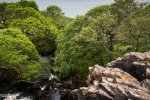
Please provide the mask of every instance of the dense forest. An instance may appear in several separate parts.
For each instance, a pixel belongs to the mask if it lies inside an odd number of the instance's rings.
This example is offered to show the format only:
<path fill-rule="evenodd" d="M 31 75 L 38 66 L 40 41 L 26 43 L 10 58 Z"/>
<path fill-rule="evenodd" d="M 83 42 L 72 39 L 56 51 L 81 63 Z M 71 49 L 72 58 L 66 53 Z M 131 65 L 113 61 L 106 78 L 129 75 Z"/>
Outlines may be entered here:
<path fill-rule="evenodd" d="M 61 80 L 72 80 L 85 81 L 87 77 L 88 73 L 88 67 L 97 64 L 104 66 L 109 62 L 126 53 L 135 51 L 138 52 L 144 52 L 150 50 L 150 3 L 139 3 L 134 0 L 115 0 L 114 4 L 108 5 L 98 6 L 88 11 L 85 15 L 74 18 L 70 18 L 66 16 L 59 6 L 52 5 L 48 6 L 46 10 L 40 11 L 37 5 L 34 1 L 21 0 L 21 1 L 14 3 L 8 3 L 4 2 L 0 3 L 0 76 L 1 82 L 12 81 L 23 79 L 26 80 L 30 80 L 37 77 L 42 74 L 49 76 L 49 73 L 53 73 L 57 75 Z M 50 55 L 55 59 L 51 65 L 48 61 L 40 62 L 39 60 L 41 57 Z"/>

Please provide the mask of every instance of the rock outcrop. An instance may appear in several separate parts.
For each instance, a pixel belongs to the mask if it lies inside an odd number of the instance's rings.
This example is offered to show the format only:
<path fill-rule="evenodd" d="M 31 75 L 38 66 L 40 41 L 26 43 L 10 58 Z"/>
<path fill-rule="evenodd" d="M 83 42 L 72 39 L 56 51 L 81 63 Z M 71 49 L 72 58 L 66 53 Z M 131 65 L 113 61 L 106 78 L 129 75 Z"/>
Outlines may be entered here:
<path fill-rule="evenodd" d="M 14 89 L 18 90 L 16 91 L 22 91 L 31 92 L 35 91 L 34 92 L 41 90 L 40 86 L 37 85 L 31 82 L 21 80 L 16 82 L 11 86 L 11 90 Z"/>
<path fill-rule="evenodd" d="M 150 50 L 149 52 L 141 53 L 137 52 L 133 52 L 125 54 L 124 56 L 120 58 L 120 56 L 118 59 L 107 64 L 107 67 L 116 68 L 118 68 L 130 74 L 134 77 L 139 80 L 142 85 L 143 86 L 150 89 Z"/>
<path fill-rule="evenodd" d="M 141 86 L 139 81 L 135 78 L 126 72 L 123 71 L 117 68 L 110 68 L 106 67 L 106 68 L 96 65 L 94 66 L 89 68 L 90 70 L 90 74 L 89 74 L 87 82 L 89 86 L 87 87 L 82 87 L 79 89 L 73 90 L 72 93 L 76 99 L 73 100 L 129 100 L 127 99 L 136 100 L 149 100 L 150 96 L 150 91 L 147 89 Z"/>

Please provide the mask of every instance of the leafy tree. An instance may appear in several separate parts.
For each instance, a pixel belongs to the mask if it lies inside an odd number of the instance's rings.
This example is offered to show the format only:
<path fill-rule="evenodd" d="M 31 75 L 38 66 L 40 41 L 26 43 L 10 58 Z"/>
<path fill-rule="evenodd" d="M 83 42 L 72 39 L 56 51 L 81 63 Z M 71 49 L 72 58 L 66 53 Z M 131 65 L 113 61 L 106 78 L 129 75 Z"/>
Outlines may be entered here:
<path fill-rule="evenodd" d="M 122 23 L 121 27 L 122 31 L 122 35 L 123 33 L 125 37 L 124 41 L 124 45 L 125 44 L 131 45 L 131 51 L 146 51 L 150 49 L 150 44 L 149 46 L 150 42 L 149 39 L 150 33 L 149 35 L 150 29 L 150 18 L 140 17 L 138 18 L 132 19 L 130 22 L 130 27 L 129 29 L 128 24 L 124 23 Z"/>
<path fill-rule="evenodd" d="M 71 76 L 71 77 L 79 79 L 79 77 L 85 79 L 88 73 L 88 69 L 87 67 L 92 65 L 96 63 L 96 64 L 100 64 L 103 65 L 109 61 L 107 60 L 111 60 L 113 59 L 113 55 L 115 51 L 114 46 L 116 44 L 117 38 L 117 22 L 114 16 L 109 14 L 103 14 L 95 19 L 91 19 L 91 17 L 83 16 L 85 17 L 79 17 L 77 18 L 68 25 L 65 30 L 65 31 L 66 32 L 58 37 L 58 45 L 56 55 L 56 63 L 60 66 L 61 72 L 61 77 L 66 77 Z M 65 70 L 61 70 L 64 69 L 65 67 Z"/>
<path fill-rule="evenodd" d="M 119 23 L 121 23 L 119 22 L 125 19 L 127 20 L 125 21 L 130 21 L 130 19 L 134 18 L 136 14 L 141 13 L 139 12 L 140 10 L 138 6 L 138 4 L 139 3 L 135 2 L 135 0 L 115 0 L 115 3 L 111 6 L 113 6 L 112 12 L 117 16 L 118 22 Z"/>
<path fill-rule="evenodd" d="M 149 41 L 146 38 L 148 35 L 149 28 L 147 26 L 149 22 L 149 16 L 147 12 L 149 9 L 149 5 L 145 3 L 138 3 L 134 1 L 136 0 L 114 0 L 116 1 L 114 5 L 113 3 L 114 9 L 112 10 L 113 12 L 113 14 L 117 16 L 118 24 L 118 26 L 121 25 L 120 30 L 121 33 L 122 31 L 121 37 L 124 37 L 124 40 L 122 40 L 122 44 L 124 45 L 128 45 L 129 48 L 130 46 L 130 51 L 137 51 L 141 50 L 138 48 L 145 46 L 145 42 L 142 40 Z M 149 47 L 147 46 L 147 49 L 145 48 L 146 51 Z M 146 43 L 148 43 L 147 41 Z"/>
<path fill-rule="evenodd" d="M 51 5 L 50 7 L 49 5 L 45 11 L 42 11 L 42 13 L 45 17 L 53 19 L 55 23 L 58 27 L 59 29 L 63 29 L 68 23 L 69 22 L 73 19 L 70 18 L 65 16 L 64 13 L 63 13 L 61 8 L 55 5 Z"/>
<path fill-rule="evenodd" d="M 41 17 L 40 13 L 34 9 L 30 7 L 26 7 L 24 8 L 19 6 L 15 3 L 0 3 L 0 10 L 1 8 L 0 13 L 0 23 L 4 26 L 1 28 L 5 28 L 9 27 L 9 24 L 13 21 L 11 20 L 18 19 L 22 19 L 27 18 L 32 16 L 33 17 L 37 18 Z"/>
<path fill-rule="evenodd" d="M 107 13 L 111 11 L 112 7 L 111 5 L 106 5 L 102 6 L 98 6 L 90 10 L 85 14 L 88 16 L 92 16 L 90 17 L 95 18 L 104 14 L 105 13 Z"/>
<path fill-rule="evenodd" d="M 17 3 L 18 5 L 22 7 L 30 7 L 36 9 L 34 10 L 38 10 L 38 4 L 37 6 L 36 2 L 33 1 L 21 0 L 18 2 Z"/>
<path fill-rule="evenodd" d="M 115 16 L 105 13 L 107 14 L 103 14 L 103 16 L 96 17 L 98 18 L 94 20 L 91 24 L 92 29 L 94 30 L 97 35 L 97 41 L 100 43 L 98 44 L 103 46 L 103 48 L 108 52 L 104 52 L 100 53 L 103 55 L 104 54 L 109 54 L 109 61 L 112 61 L 113 59 L 115 49 L 114 46 L 118 41 L 118 37 L 117 39 L 118 33 L 117 34 L 118 28 L 118 26 L 117 21 Z M 102 60 L 101 62 L 103 62 Z"/>
<path fill-rule="evenodd" d="M 50 21 L 46 19 L 43 17 L 42 17 L 38 19 L 33 17 L 28 17 L 30 18 L 22 19 L 23 20 L 18 19 L 13 21 L 11 25 L 12 27 L 16 27 L 20 29 L 21 29 L 21 30 L 35 45 L 40 54 L 43 55 L 51 54 L 55 51 L 56 47 L 55 44 L 55 40 L 57 33 L 57 29 L 55 25 Z"/>
<path fill-rule="evenodd" d="M 82 47 L 79 46 L 74 39 L 75 35 L 79 33 L 82 29 L 82 26 L 86 24 L 85 17 L 79 17 L 77 18 L 70 23 L 69 23 L 65 29 L 65 32 L 58 35 L 57 42 L 57 47 L 56 56 L 55 61 L 56 59 L 56 65 L 57 63 L 59 67 L 60 66 L 59 70 L 60 72 L 60 76 L 62 79 L 74 77 L 75 78 L 80 77 L 81 72 L 80 72 L 79 68 L 82 68 L 78 66 L 79 63 L 80 65 L 81 60 L 80 61 L 80 62 L 76 62 L 79 61 L 79 59 L 77 59 L 83 55 L 77 52 L 80 52 Z M 84 59 L 80 58 L 81 59 L 83 60 Z M 79 73 L 79 77 L 78 75 Z"/>
<path fill-rule="evenodd" d="M 48 74 L 51 69 L 48 68 L 49 71 L 45 71 L 48 69 L 44 66 L 49 66 L 47 62 L 38 63 L 37 61 L 39 58 L 38 51 L 42 55 L 42 56 L 55 53 L 56 55 L 55 60 L 58 67 L 53 70 L 57 71 L 62 79 L 77 79 L 75 80 L 85 79 L 88 73 L 88 67 L 95 64 L 105 65 L 109 61 L 111 61 L 115 58 L 126 52 L 135 51 L 148 51 L 150 48 L 150 38 L 149 40 L 150 32 L 150 13 L 149 15 L 150 7 L 150 3 L 139 3 L 134 0 L 115 0 L 115 3 L 110 5 L 98 6 L 90 10 L 83 16 L 79 16 L 74 19 L 69 18 L 65 16 L 60 7 L 54 5 L 47 7 L 47 9 L 42 12 L 38 11 L 38 7 L 34 1 L 22 0 L 16 3 L 0 3 L 0 28 L 5 28 L 10 27 L 17 28 L 22 31 L 22 33 L 15 29 L 7 29 L 1 32 L 0 37 L 0 45 L 2 45 L 0 52 L 0 70 L 0 79 L 4 73 L 5 77 L 4 79 L 9 76 L 14 76 L 15 79 L 20 77 L 24 78 L 28 78 L 32 76 L 37 75 L 41 66 L 47 69 L 42 71 Z M 57 30 L 57 26 L 61 30 L 59 31 Z M 14 73 L 10 73 L 11 70 Z M 57 51 L 56 48 L 56 43 L 57 45 Z"/>
<path fill-rule="evenodd" d="M 12 19 L 10 20 L 17 19 L 24 19 L 30 17 L 34 17 L 39 19 L 41 16 L 41 14 L 37 11 L 34 9 L 30 7 L 22 8 L 19 7 L 17 8 L 13 11 Z"/>
<path fill-rule="evenodd" d="M 7 80 L 8 81 L 13 81 L 19 78 L 19 79 L 22 78 L 28 79 L 34 76 L 37 76 L 39 72 L 40 68 L 40 64 L 37 62 L 40 56 L 39 55 L 35 47 L 31 41 L 20 31 L 16 29 L 14 29 L 8 28 L 10 29 L 5 29 L 0 32 L 0 46 L 1 44 L 0 53 L 0 75 L 1 81 Z"/>
<path fill-rule="evenodd" d="M 43 12 L 44 15 L 48 17 L 50 17 L 55 20 L 56 20 L 60 17 L 64 15 L 64 14 L 61 9 L 61 8 L 55 5 L 50 5 L 52 6 L 48 6 L 46 10 L 44 11 Z"/>
<path fill-rule="evenodd" d="M 136 0 L 115 0 L 115 3 L 111 5 L 103 6 L 99 6 L 90 10 L 91 11 L 87 12 L 85 16 L 78 17 L 69 23 L 66 27 L 63 34 L 60 34 L 57 39 L 57 47 L 56 56 L 55 60 L 59 67 L 56 71 L 60 70 L 60 76 L 63 78 L 72 78 L 81 79 L 78 77 L 84 78 L 87 74 L 88 70 L 87 66 L 90 66 L 96 63 L 96 64 L 105 65 L 108 61 L 112 61 L 115 58 L 126 52 L 133 51 L 145 51 L 149 50 L 150 46 L 147 44 L 150 44 L 149 41 L 149 35 L 150 37 L 149 30 L 150 23 L 149 20 L 149 13 L 147 13 L 149 10 L 149 4 L 140 4 L 136 2 L 134 1 Z"/>
<path fill-rule="evenodd" d="M 150 16 L 149 11 L 150 13 L 150 4 L 144 4 L 146 5 L 142 8 L 144 9 L 143 14 L 148 17 Z"/>
<path fill-rule="evenodd" d="M 2 25 L 1 29 L 2 28 L 6 28 L 8 25 L 10 18 L 11 20 L 13 10 L 16 9 L 17 5 L 14 3 L 7 3 L 3 2 L 5 3 L 0 3 L 0 10 L 1 8 L 0 13 L 0 22 Z"/>

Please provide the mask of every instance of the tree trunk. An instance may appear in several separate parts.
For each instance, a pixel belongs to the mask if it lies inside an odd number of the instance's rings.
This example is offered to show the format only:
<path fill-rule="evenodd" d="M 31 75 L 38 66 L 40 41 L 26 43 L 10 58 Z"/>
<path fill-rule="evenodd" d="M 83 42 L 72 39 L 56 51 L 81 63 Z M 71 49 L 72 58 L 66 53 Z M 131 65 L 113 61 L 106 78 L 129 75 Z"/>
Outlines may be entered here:
<path fill-rule="evenodd" d="M 138 52 L 139 46 L 139 39 L 140 35 L 139 34 L 136 40 L 136 46 L 135 51 Z"/>
<path fill-rule="evenodd" d="M 114 35 L 112 35 L 114 34 L 110 35 L 109 41 L 110 39 L 109 44 L 110 57 L 109 55 L 110 58 L 109 59 L 110 63 L 113 59 L 113 52 L 114 50 L 113 45 L 113 41 Z"/>
<path fill-rule="evenodd" d="M 100 63 L 103 67 L 104 65 L 104 61 L 102 55 L 100 59 Z"/>

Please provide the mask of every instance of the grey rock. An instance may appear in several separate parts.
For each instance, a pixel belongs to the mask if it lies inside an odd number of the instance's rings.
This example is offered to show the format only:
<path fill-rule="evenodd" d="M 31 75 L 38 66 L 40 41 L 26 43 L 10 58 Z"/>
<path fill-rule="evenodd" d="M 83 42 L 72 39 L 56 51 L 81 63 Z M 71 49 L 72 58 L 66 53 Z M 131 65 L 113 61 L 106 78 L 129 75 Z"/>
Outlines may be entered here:
<path fill-rule="evenodd" d="M 148 52 L 141 53 L 139 52 L 133 52 L 125 54 L 123 57 L 119 57 L 118 59 L 107 64 L 107 67 L 116 68 L 118 68 L 130 74 L 137 79 L 138 79 L 138 80 L 142 85 L 143 86 L 146 88 L 150 89 L 150 81 L 148 81 L 150 78 L 150 51 Z"/>
<path fill-rule="evenodd" d="M 126 72 L 123 71 L 117 68 L 110 68 L 106 67 L 106 68 L 97 65 L 89 68 L 89 73 L 90 73 L 87 80 L 88 86 L 89 87 L 83 87 L 79 89 L 72 91 L 73 94 L 75 94 L 74 97 L 76 96 L 79 99 L 72 99 L 75 100 L 131 100 L 149 100 L 150 96 L 150 91 L 146 88 L 142 87 L 139 81 L 131 75 Z"/>

